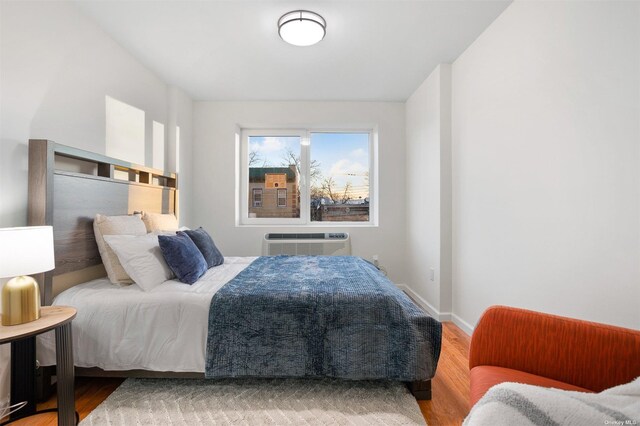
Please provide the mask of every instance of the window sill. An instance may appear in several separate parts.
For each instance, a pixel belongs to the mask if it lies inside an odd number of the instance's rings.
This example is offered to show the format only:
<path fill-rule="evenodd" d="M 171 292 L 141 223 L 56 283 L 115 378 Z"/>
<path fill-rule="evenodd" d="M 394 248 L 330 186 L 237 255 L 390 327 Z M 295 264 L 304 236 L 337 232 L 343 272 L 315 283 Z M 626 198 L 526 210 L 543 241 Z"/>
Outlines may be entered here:
<path fill-rule="evenodd" d="M 236 223 L 236 228 L 290 228 L 307 229 L 311 230 L 315 229 L 334 228 L 376 228 L 380 225 L 369 222 L 365 223 L 353 222 L 328 222 L 324 223 L 304 224 L 271 224 L 267 223 L 263 224 L 248 224 Z"/>

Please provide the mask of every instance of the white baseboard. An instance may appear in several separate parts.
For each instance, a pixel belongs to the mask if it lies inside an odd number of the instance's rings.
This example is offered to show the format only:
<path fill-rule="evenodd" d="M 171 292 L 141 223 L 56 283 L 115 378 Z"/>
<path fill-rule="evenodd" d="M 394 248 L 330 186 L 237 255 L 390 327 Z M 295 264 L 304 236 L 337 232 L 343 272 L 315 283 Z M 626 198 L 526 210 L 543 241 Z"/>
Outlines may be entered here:
<path fill-rule="evenodd" d="M 473 333 L 474 327 L 469 324 L 458 316 L 451 312 L 440 312 L 431 304 L 405 284 L 396 284 L 400 289 L 406 293 L 426 311 L 433 317 L 439 321 L 451 321 L 469 335 Z"/>
<path fill-rule="evenodd" d="M 404 284 L 395 284 L 412 299 L 416 302 L 428 313 L 433 317 L 440 321 L 440 312 L 432 305 L 411 289 L 408 285 Z"/>
<path fill-rule="evenodd" d="M 455 314 L 452 314 L 452 322 L 460 328 L 466 333 L 470 336 L 472 335 L 474 328 L 474 327 Z"/>
<path fill-rule="evenodd" d="M 439 312 L 436 308 L 410 288 L 407 284 L 396 284 L 400 289 L 406 293 L 433 317 L 440 321 L 451 321 L 451 312 Z"/>

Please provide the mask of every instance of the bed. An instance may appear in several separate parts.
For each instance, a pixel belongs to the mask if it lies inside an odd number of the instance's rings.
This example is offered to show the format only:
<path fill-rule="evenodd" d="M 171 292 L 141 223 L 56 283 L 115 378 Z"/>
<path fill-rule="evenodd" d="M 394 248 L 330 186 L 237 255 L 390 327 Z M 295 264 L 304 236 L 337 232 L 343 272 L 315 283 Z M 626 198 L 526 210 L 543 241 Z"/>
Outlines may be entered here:
<path fill-rule="evenodd" d="M 29 181 L 29 225 L 54 225 L 56 269 L 40 277 L 43 304 L 73 305 L 79 310 L 73 326 L 76 375 L 91 375 L 175 377 L 309 377 L 328 376 L 349 379 L 380 379 L 405 381 L 418 399 L 431 399 L 430 380 L 434 376 L 440 351 L 441 325 L 421 310 L 369 263 L 357 258 L 332 259 L 320 257 L 272 258 L 226 258 L 225 264 L 210 269 L 192 286 L 170 280 L 148 293 L 135 285 L 121 288 L 112 285 L 105 278 L 91 225 L 94 214 L 121 215 L 141 211 L 178 214 L 177 175 L 139 166 L 43 140 L 31 140 L 30 144 Z M 38 343 L 39 361 L 44 366 L 54 364 L 52 342 L 45 337 Z"/>
<path fill-rule="evenodd" d="M 254 261 L 256 257 L 226 257 L 224 265 L 210 269 L 195 285 L 187 285 L 175 280 L 169 280 L 150 292 L 146 292 L 136 285 L 116 287 L 105 277 L 74 286 L 55 297 L 54 304 L 78 307 L 73 338 L 76 366 L 84 368 L 96 367 L 108 371 L 141 370 L 204 373 L 205 351 L 207 336 L 207 319 L 211 297 L 225 284 Z M 55 365 L 55 342 L 52 336 L 44 336 L 38 342 L 38 356 L 42 365 Z"/>

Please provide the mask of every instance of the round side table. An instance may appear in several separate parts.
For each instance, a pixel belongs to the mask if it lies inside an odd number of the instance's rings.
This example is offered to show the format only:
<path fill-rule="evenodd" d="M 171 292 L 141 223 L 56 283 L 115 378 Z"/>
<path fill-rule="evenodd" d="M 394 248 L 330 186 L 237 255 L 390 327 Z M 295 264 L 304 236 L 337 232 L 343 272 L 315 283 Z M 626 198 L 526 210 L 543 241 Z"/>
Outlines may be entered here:
<path fill-rule="evenodd" d="M 57 411 L 58 415 L 58 425 L 65 426 L 71 426 L 77 424 L 78 416 L 75 410 L 74 383 L 74 369 L 71 324 L 76 315 L 76 309 L 72 307 L 60 306 L 47 306 L 41 308 L 41 315 L 39 319 L 27 323 L 10 326 L 0 326 L 0 344 L 11 343 L 11 404 L 27 401 L 26 406 L 12 414 L 9 420 L 1 424 L 0 426 L 10 423 L 19 419 L 44 412 Z M 35 347 L 35 336 L 51 330 L 55 330 L 56 349 L 57 399 L 57 409 L 37 411 L 35 397 L 36 391 L 35 372 L 36 368 Z"/>

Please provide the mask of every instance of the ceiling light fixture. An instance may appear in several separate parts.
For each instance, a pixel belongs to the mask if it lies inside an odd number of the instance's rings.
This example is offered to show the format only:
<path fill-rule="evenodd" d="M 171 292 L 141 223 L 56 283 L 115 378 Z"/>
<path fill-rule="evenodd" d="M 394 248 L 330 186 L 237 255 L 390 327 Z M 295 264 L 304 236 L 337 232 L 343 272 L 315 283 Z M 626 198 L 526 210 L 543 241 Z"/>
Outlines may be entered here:
<path fill-rule="evenodd" d="M 295 10 L 282 15 L 278 21 L 278 32 L 281 38 L 288 43 L 297 46 L 310 46 L 317 43 L 323 39 L 326 33 L 326 22 L 324 18 L 318 14 L 307 10 Z"/>

